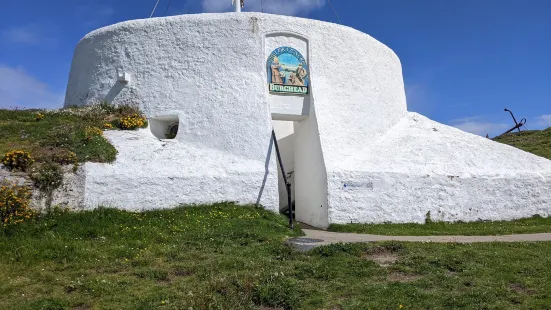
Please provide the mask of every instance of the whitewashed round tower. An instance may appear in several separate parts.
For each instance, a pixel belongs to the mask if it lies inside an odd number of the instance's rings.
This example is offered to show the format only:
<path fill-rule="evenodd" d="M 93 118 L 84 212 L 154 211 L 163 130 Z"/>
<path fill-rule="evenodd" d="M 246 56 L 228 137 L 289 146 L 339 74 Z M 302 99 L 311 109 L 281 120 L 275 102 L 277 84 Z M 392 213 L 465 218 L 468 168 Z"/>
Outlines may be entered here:
<path fill-rule="evenodd" d="M 225 13 L 188 15 L 128 21 L 96 30 L 85 36 L 76 46 L 64 106 L 82 106 L 105 100 L 114 104 L 138 104 L 150 121 L 150 128 L 129 132 L 110 131 L 105 134 L 120 152 L 114 164 L 86 163 L 84 205 L 88 208 L 104 205 L 130 209 L 168 208 L 180 204 L 234 201 L 241 203 L 258 203 L 274 211 L 286 205 L 284 187 L 279 179 L 271 132 L 275 128 L 286 170 L 291 172 L 297 220 L 325 228 L 331 223 L 368 222 L 423 222 L 429 211 L 433 220 L 462 221 L 509 219 L 539 214 L 548 215 L 551 209 L 551 161 L 432 121 L 420 115 L 408 112 L 400 61 L 392 50 L 368 35 L 348 27 L 314 20 L 257 13 Z M 176 133 L 175 139 L 166 139 L 166 132 Z"/>

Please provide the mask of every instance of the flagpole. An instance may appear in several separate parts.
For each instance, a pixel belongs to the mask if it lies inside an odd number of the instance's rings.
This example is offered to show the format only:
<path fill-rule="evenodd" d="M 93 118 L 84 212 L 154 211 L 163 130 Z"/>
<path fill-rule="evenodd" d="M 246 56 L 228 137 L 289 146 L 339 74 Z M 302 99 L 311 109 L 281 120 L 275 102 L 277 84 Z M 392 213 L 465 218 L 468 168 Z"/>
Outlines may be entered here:
<path fill-rule="evenodd" d="M 235 8 L 235 12 L 241 12 L 241 0 L 233 0 L 234 8 Z"/>

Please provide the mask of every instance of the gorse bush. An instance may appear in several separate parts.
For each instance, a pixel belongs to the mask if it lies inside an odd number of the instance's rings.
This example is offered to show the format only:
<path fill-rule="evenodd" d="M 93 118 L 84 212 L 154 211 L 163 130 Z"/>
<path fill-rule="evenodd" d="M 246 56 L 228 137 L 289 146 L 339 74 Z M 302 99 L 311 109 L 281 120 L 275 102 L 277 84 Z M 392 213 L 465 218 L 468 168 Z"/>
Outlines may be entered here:
<path fill-rule="evenodd" d="M 78 160 L 76 155 L 73 151 L 65 150 L 61 150 L 57 152 L 53 154 L 52 153 L 51 161 L 62 165 L 75 164 L 77 164 Z"/>
<path fill-rule="evenodd" d="M 96 127 L 90 127 L 90 126 L 85 128 L 85 132 L 86 136 L 90 139 L 95 136 L 103 136 L 103 132 L 100 128 Z"/>
<path fill-rule="evenodd" d="M 4 181 L 0 187 L 0 220 L 3 225 L 12 224 L 17 224 L 34 217 L 35 213 L 29 206 L 31 192 L 28 187 L 15 184 L 10 184 Z"/>
<path fill-rule="evenodd" d="M 35 116 L 35 120 L 38 121 L 42 121 L 44 118 L 44 114 L 43 114 L 39 112 L 37 112 Z"/>
<path fill-rule="evenodd" d="M 31 165 L 34 161 L 29 153 L 21 150 L 11 151 L 6 153 L 3 157 L 2 161 L 4 165 L 8 168 L 12 170 L 26 171 Z"/>
<path fill-rule="evenodd" d="M 147 127 L 147 121 L 145 117 L 139 114 L 134 114 L 132 115 L 123 117 L 119 119 L 118 123 L 118 127 L 123 130 L 132 130 L 140 128 L 144 128 Z"/>

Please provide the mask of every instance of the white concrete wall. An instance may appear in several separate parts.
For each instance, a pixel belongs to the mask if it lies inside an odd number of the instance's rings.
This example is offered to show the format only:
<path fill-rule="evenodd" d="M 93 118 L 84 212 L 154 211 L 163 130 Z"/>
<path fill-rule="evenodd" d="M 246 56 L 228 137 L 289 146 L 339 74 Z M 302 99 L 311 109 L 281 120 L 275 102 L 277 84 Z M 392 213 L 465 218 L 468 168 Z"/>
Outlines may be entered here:
<path fill-rule="evenodd" d="M 174 142 L 165 144 L 127 133 L 110 133 L 110 137 L 120 153 L 115 164 L 87 164 L 86 202 L 89 207 L 107 203 L 119 207 L 138 208 L 169 207 L 179 203 L 237 200 L 244 203 L 256 202 L 258 193 L 263 188 L 263 203 L 273 209 L 278 209 L 277 170 L 275 157 L 270 145 L 271 114 L 295 115 L 300 120 L 311 110 L 311 99 L 318 94 L 320 130 L 322 134 L 321 149 L 328 152 L 328 158 L 334 161 L 333 151 L 350 150 L 354 134 L 361 132 L 373 134 L 388 127 L 399 115 L 386 118 L 368 118 L 369 126 L 358 123 L 353 111 L 347 110 L 361 104 L 372 110 L 385 109 L 384 115 L 405 113 L 399 60 L 387 47 L 367 35 L 347 27 L 313 20 L 257 13 L 188 15 L 129 21 L 96 30 L 85 36 L 76 47 L 68 83 L 65 106 L 90 104 L 104 99 L 114 103 L 137 103 L 149 118 L 176 115 L 180 121 L 179 133 Z M 309 60 L 311 96 L 275 96 L 268 93 L 266 65 L 267 54 L 280 45 L 287 45 L 297 49 Z M 117 82 L 118 73 L 131 73 L 132 80 L 127 86 Z M 352 116 L 349 128 L 338 127 L 348 116 Z M 347 132 L 351 132 L 352 141 L 346 141 Z M 356 85 L 359 80 L 370 83 Z"/>
<path fill-rule="evenodd" d="M 148 117 L 178 116 L 180 123 L 178 136 L 173 143 L 160 143 L 148 132 L 135 136 L 131 133 L 112 133 L 109 137 L 120 152 L 114 164 L 87 164 L 86 200 L 88 208 L 103 204 L 126 208 L 139 209 L 171 207 L 180 203 L 205 203 L 224 200 L 234 200 L 244 203 L 261 203 L 270 209 L 278 210 L 277 169 L 271 141 L 271 119 L 266 97 L 265 67 L 262 36 L 255 29 L 251 16 L 230 14 L 205 14 L 131 21 L 99 29 L 85 36 L 76 48 L 68 84 L 65 105 L 83 105 L 106 99 L 114 103 L 137 103 Z M 115 82 L 120 71 L 132 74 L 132 81 L 126 86 Z"/>
<path fill-rule="evenodd" d="M 422 222 L 429 211 L 433 220 L 450 220 L 507 219 L 549 213 L 551 176 L 551 161 L 436 123 L 414 114 L 408 115 L 400 61 L 390 49 L 366 34 L 344 26 L 312 20 L 257 13 L 186 15 L 124 22 L 97 30 L 84 37 L 75 49 L 64 106 L 83 105 L 102 100 L 118 103 L 137 103 L 149 118 L 176 115 L 180 121 L 179 134 L 173 142 L 158 141 L 148 129 L 135 132 L 111 132 L 107 134 L 119 151 L 115 164 L 86 164 L 86 207 L 107 204 L 121 208 L 140 209 L 171 207 L 180 203 L 205 203 L 223 200 L 233 200 L 245 203 L 261 203 L 273 211 L 279 208 L 276 161 L 271 140 L 272 119 L 297 121 L 295 128 L 295 188 L 298 219 L 323 228 L 329 223 L 364 222 Z M 267 55 L 283 44 L 300 51 L 309 60 L 310 94 L 305 97 L 268 94 L 266 65 Z M 123 72 L 131 73 L 132 81 L 127 85 L 116 82 L 117 75 Z"/>
<path fill-rule="evenodd" d="M 85 163 L 85 195 L 84 199 L 86 207 L 109 206 L 130 210 L 140 210 L 169 208 L 184 204 L 198 204 L 233 201 L 243 204 L 258 203 L 271 210 L 278 211 L 277 169 L 273 157 L 273 148 L 266 147 L 265 162 L 229 153 L 219 149 L 205 148 L 186 141 L 170 140 L 158 140 L 149 129 L 141 129 L 137 131 L 106 131 L 105 135 L 118 150 L 117 160 L 114 164 Z"/>
<path fill-rule="evenodd" d="M 317 126 L 316 114 L 313 107 L 311 107 L 308 119 L 295 123 L 295 169 L 296 209 L 295 214 L 298 221 L 317 227 L 325 228 L 329 225 L 328 216 L 329 207 L 327 199 L 327 174 Z"/>
<path fill-rule="evenodd" d="M 348 158 L 338 163 L 342 170 L 337 173 L 330 173 L 328 177 L 330 210 L 329 219 L 330 223 L 382 223 L 386 222 L 403 223 L 410 222 L 423 223 L 429 211 L 432 221 L 452 221 L 507 220 L 529 217 L 536 215 L 551 216 L 551 161 L 503 144 L 432 121 L 416 113 L 410 113 L 386 134 L 358 152 L 358 156 Z M 351 171 L 346 167 L 362 167 Z"/>

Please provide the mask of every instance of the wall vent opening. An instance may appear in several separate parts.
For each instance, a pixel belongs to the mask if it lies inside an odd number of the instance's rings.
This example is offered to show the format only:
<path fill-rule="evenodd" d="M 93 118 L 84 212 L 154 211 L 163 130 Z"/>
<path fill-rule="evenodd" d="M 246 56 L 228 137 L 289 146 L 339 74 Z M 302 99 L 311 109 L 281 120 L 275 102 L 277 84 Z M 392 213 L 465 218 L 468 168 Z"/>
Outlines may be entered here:
<path fill-rule="evenodd" d="M 153 135 L 159 139 L 175 139 L 178 134 L 179 124 L 179 120 L 178 116 L 174 115 L 164 116 L 154 117 L 149 120 L 150 124 L 150 128 Z"/>

